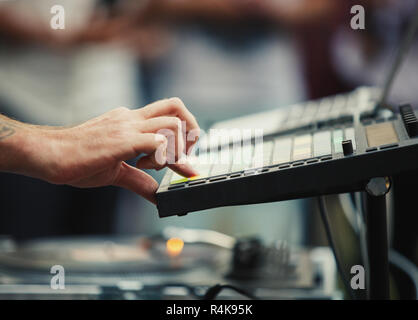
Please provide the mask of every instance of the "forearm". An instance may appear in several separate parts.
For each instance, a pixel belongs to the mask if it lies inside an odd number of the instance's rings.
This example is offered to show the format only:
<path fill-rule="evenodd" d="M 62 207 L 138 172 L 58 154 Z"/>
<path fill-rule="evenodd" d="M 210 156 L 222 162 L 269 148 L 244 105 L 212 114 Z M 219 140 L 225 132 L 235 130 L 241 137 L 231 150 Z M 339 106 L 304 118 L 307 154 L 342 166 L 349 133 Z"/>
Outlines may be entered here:
<path fill-rule="evenodd" d="M 117 108 L 77 126 L 68 128 L 36 126 L 22 123 L 0 115 L 0 171 L 16 173 L 44 180 L 56 184 L 65 184 L 82 188 L 114 185 L 132 190 L 155 204 L 155 193 L 158 188 L 158 182 L 140 169 L 161 169 L 166 166 L 182 175 L 189 177 L 199 174 L 190 165 L 177 162 L 195 143 L 199 135 L 199 127 L 196 120 L 179 98 L 173 98 L 156 102 L 139 109 Z M 135 168 L 124 162 L 142 154 L 146 154 L 137 163 Z M 183 134 L 190 138 L 185 140 Z M 168 137 L 159 131 L 164 132 Z"/>
<path fill-rule="evenodd" d="M 24 133 L 21 133 L 22 129 L 17 122 L 9 119 L 3 116 L 0 116 L 0 171 L 15 172 L 19 171 L 19 163 L 23 157 L 24 150 L 23 152 L 25 142 L 23 138 Z"/>
<path fill-rule="evenodd" d="M 52 146 L 47 143 L 51 135 L 47 133 L 50 129 L 46 127 L 30 125 L 19 122 L 0 115 L 0 171 L 7 172 L 17 173 L 38 178 L 45 179 L 47 174 L 44 168 L 41 168 L 39 164 L 46 153 L 51 151 Z"/>

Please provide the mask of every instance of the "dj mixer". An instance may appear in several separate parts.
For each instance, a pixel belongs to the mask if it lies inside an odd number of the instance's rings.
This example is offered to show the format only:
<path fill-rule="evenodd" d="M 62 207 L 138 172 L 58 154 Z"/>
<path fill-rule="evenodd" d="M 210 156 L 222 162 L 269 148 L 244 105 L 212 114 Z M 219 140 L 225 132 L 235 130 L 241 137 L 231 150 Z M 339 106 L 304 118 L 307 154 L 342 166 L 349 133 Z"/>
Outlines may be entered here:
<path fill-rule="evenodd" d="M 252 204 L 363 190 L 371 178 L 391 176 L 418 169 L 418 122 L 415 111 L 408 105 L 400 107 L 400 113 L 384 112 L 377 115 L 374 111 L 378 95 L 373 88 L 361 88 L 351 93 L 330 97 L 216 124 L 211 128 L 218 129 L 232 128 L 245 129 L 263 128 L 263 135 L 261 140 L 254 137 L 237 141 L 232 139 L 226 145 L 212 140 L 210 134 L 204 138 L 193 159 L 199 176 L 185 179 L 168 169 L 157 192 L 157 204 L 160 218 L 175 215 L 184 215 L 190 212 L 224 206 Z"/>

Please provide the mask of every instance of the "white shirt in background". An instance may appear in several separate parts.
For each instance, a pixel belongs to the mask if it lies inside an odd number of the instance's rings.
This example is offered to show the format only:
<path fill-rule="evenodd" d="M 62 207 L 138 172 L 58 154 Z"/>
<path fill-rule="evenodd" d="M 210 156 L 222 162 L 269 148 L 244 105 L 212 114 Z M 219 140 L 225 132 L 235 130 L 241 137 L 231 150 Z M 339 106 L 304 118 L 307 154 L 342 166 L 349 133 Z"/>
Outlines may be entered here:
<path fill-rule="evenodd" d="M 119 106 L 133 107 L 137 104 L 135 84 L 137 80 L 136 63 L 132 55 L 120 48 L 108 46 L 85 46 L 66 52 L 58 52 L 39 47 L 13 47 L 2 45 L 0 49 L 0 98 L 13 112 L 16 117 L 39 124 L 60 125 L 71 125 L 79 123 Z M 3 4 L 11 6 L 29 19 L 36 17 L 43 23 L 49 25 L 51 17 L 50 8 L 58 3 L 64 7 L 66 30 L 55 30 L 64 34 L 83 26 L 92 12 L 95 4 L 94 0 L 39 0 L 33 1 L 17 0 Z"/>

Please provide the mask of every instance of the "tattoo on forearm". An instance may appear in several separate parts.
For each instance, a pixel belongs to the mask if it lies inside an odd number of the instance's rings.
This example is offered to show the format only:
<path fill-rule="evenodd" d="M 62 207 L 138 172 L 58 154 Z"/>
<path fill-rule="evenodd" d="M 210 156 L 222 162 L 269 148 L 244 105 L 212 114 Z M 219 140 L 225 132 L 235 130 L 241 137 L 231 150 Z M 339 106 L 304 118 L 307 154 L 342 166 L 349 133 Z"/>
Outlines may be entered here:
<path fill-rule="evenodd" d="M 15 132 L 15 130 L 12 125 L 9 124 L 5 122 L 0 121 L 0 140 L 2 140 L 13 135 Z"/>

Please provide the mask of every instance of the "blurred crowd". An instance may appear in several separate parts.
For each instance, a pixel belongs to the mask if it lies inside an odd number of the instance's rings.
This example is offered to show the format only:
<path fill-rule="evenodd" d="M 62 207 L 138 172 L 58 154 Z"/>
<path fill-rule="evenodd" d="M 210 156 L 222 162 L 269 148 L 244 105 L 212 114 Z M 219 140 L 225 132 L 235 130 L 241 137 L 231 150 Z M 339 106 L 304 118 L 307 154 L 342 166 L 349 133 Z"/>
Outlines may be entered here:
<path fill-rule="evenodd" d="M 21 120 L 39 124 L 73 125 L 121 105 L 134 108 L 165 97 L 180 96 L 205 129 L 216 121 L 350 90 L 362 85 L 382 85 L 404 32 L 417 6 L 416 0 L 408 0 L 194 0 L 17 0 L 0 2 L 0 112 Z M 290 242 L 303 243 L 306 239 L 308 220 L 303 202 L 262 205 L 258 211 L 278 222 L 267 226 L 256 222 L 238 225 L 232 221 L 252 219 L 254 207 L 217 209 L 218 214 L 198 216 L 181 221 L 157 222 L 156 210 L 133 195 L 111 188 L 84 190 L 53 186 L 27 178 L 1 173 L 0 184 L 0 234 L 10 234 L 22 239 L 40 236 L 149 231 L 171 223 L 212 228 L 231 233 L 263 233 L 272 238 L 287 237 Z M 417 90 L 413 88 L 418 70 L 418 48 L 416 41 L 393 88 L 393 101 L 418 101 Z M 351 30 L 350 25 L 350 7 L 356 4 L 364 5 L 366 15 L 366 30 Z M 60 3 L 65 9 L 65 30 L 53 30 L 50 26 L 50 7 Z M 287 234 L 291 220 L 294 227 L 291 235 Z"/>

